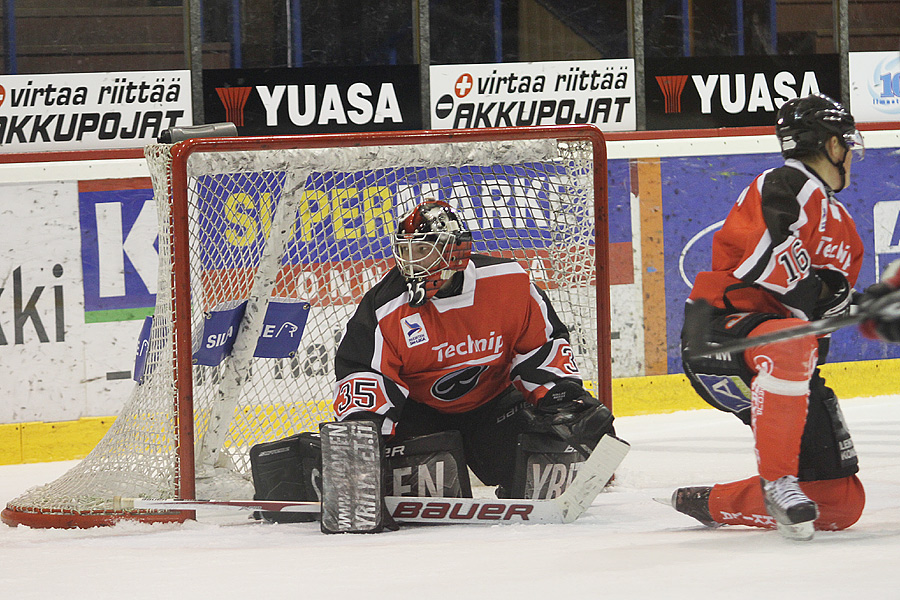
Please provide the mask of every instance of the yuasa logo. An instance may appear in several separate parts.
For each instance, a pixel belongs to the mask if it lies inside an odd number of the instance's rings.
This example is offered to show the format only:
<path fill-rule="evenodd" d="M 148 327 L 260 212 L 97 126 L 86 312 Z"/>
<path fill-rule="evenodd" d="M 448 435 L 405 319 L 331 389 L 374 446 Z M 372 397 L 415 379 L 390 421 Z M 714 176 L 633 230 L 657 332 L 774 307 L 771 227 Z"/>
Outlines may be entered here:
<path fill-rule="evenodd" d="M 415 314 L 401 319 L 401 324 L 408 348 L 411 348 L 428 342 L 429 338 L 421 319 L 421 315 Z"/>
<path fill-rule="evenodd" d="M 320 94 L 316 85 L 308 84 L 303 86 L 301 98 L 301 88 L 297 85 L 256 86 L 256 92 L 265 109 L 267 126 L 277 126 L 282 105 L 287 104 L 287 117 L 293 125 L 300 127 L 312 125 L 327 125 L 333 122 L 340 125 L 351 123 L 358 125 L 373 123 L 378 124 L 387 122 L 402 123 L 403 119 L 398 98 L 392 82 L 383 82 L 377 90 L 373 90 L 369 85 L 363 82 L 356 82 L 343 89 L 336 84 L 325 84 Z"/>
<path fill-rule="evenodd" d="M 688 79 L 688 75 L 673 75 L 671 76 L 657 76 L 656 79 L 665 99 L 665 113 L 681 113 L 681 95 Z"/>
<path fill-rule="evenodd" d="M 216 92 L 226 110 L 226 117 L 227 121 L 232 122 L 239 127 L 244 126 L 244 108 L 253 88 L 249 87 L 231 87 L 227 88 L 216 88 Z"/>
<path fill-rule="evenodd" d="M 6 92 L 5 88 L 1 85 L 0 86 L 0 106 L 2 106 L 5 100 L 6 96 Z"/>
<path fill-rule="evenodd" d="M 684 75 L 656 76 L 656 80 L 665 97 L 665 113 L 681 113 L 681 98 L 689 78 L 701 101 L 701 114 L 711 114 L 714 108 L 721 109 L 730 114 L 763 112 L 774 112 L 788 100 L 792 98 L 805 96 L 820 91 L 815 71 L 805 71 L 798 87 L 794 73 L 782 71 L 773 76 L 771 82 L 766 73 L 738 74 Z"/>

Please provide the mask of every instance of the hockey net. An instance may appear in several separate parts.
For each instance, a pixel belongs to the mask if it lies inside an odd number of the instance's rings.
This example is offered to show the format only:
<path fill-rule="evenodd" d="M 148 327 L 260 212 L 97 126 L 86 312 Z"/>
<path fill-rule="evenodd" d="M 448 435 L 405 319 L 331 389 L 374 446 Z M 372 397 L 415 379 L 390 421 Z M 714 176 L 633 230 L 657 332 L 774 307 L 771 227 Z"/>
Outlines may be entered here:
<path fill-rule="evenodd" d="M 139 345 L 133 392 L 108 433 L 85 459 L 57 480 L 30 490 L 9 502 L 1 517 L 6 524 L 40 527 L 82 527 L 112 523 L 124 517 L 147 521 L 180 521 L 192 513 L 118 511 L 115 497 L 228 499 L 253 497 L 249 450 L 254 444 L 318 429 L 319 423 L 332 419 L 333 356 L 345 323 L 366 291 L 392 266 L 390 236 L 397 218 L 426 197 L 449 201 L 473 233 L 474 251 L 514 258 L 529 270 L 534 283 L 546 290 L 561 319 L 570 327 L 572 345 L 587 383 L 605 403 L 611 404 L 606 154 L 602 133 L 588 126 L 344 135 L 193 139 L 173 145 L 152 145 L 144 150 L 153 182 L 159 225 L 159 285 L 154 316 L 146 323 Z"/>

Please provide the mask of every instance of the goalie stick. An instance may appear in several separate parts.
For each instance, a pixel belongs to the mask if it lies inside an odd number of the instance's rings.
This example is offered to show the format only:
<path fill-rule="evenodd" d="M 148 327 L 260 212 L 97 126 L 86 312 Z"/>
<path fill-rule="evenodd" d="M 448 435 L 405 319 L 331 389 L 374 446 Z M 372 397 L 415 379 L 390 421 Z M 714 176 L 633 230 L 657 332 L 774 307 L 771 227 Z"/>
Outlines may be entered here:
<path fill-rule="evenodd" d="M 611 478 L 630 449 L 629 443 L 610 435 L 604 435 L 588 459 L 582 463 L 574 480 L 559 497 L 545 500 L 413 497 L 385 496 L 386 506 L 394 519 L 401 523 L 457 523 L 480 524 L 533 523 L 571 523 L 584 513 Z M 189 511 L 216 508 L 238 510 L 276 512 L 321 512 L 320 502 L 249 500 L 155 500 L 116 497 L 113 502 L 116 510 L 146 510 Z"/>
<path fill-rule="evenodd" d="M 809 335 L 824 335 L 880 315 L 892 315 L 900 313 L 900 290 L 896 290 L 877 299 L 857 307 L 856 311 L 850 314 L 826 318 L 782 330 L 756 336 L 738 339 L 723 343 L 714 343 L 704 339 L 701 333 L 705 328 L 704 322 L 708 321 L 713 308 L 704 301 L 697 301 L 691 321 L 685 323 L 685 329 L 688 333 L 685 353 L 690 358 L 699 358 L 719 354 L 728 354 L 773 343 L 785 341 Z"/>

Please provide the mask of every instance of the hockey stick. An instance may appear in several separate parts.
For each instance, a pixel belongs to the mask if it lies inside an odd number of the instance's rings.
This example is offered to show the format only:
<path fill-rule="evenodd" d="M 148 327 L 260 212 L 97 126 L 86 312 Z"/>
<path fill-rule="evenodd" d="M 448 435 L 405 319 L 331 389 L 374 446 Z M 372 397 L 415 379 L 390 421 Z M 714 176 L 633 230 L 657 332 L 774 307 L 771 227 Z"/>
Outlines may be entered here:
<path fill-rule="evenodd" d="M 895 314 L 900 308 L 900 290 L 896 290 L 888 294 L 858 307 L 854 313 L 817 320 L 802 325 L 752 337 L 737 339 L 722 343 L 710 342 L 704 338 L 701 332 L 705 331 L 713 309 L 708 303 L 701 301 L 695 303 L 690 321 L 686 321 L 685 330 L 689 333 L 685 352 L 689 358 L 699 358 L 719 354 L 728 354 L 773 343 L 781 342 L 810 335 L 824 335 L 849 326 L 858 324 L 867 319 L 880 315 Z"/>
<path fill-rule="evenodd" d="M 389 496 L 384 500 L 393 518 L 399 523 L 458 523 L 481 524 L 532 523 L 571 523 L 584 513 L 607 483 L 630 449 L 629 444 L 610 435 L 604 435 L 587 461 L 582 463 L 574 480 L 559 497 L 547 500 L 411 497 Z M 215 508 L 234 510 L 277 512 L 301 512 L 318 513 L 322 510 L 319 502 L 248 500 L 153 500 L 116 497 L 114 503 L 115 510 L 201 510 Z"/>

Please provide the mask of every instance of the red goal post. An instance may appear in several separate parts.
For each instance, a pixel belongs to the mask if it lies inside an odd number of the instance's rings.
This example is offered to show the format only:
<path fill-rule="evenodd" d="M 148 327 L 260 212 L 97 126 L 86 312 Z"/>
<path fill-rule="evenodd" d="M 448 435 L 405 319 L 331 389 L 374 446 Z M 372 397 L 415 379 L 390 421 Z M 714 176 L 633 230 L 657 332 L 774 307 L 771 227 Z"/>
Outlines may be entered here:
<path fill-rule="evenodd" d="M 344 323 L 365 291 L 391 266 L 390 235 L 396 218 L 426 196 L 450 201 L 474 235 L 474 250 L 518 259 L 547 294 L 572 333 L 572 344 L 587 383 L 604 403 L 611 407 L 611 357 L 606 146 L 603 134 L 595 126 L 572 126 L 199 139 L 146 148 L 159 218 L 159 280 L 156 308 L 141 338 L 135 388 L 112 428 L 90 455 L 59 479 L 10 501 L 2 514 L 3 522 L 38 527 L 80 527 L 109 524 L 123 518 L 152 521 L 182 520 L 192 513 L 116 510 L 114 497 L 229 499 L 252 496 L 248 454 L 253 444 L 315 429 L 329 419 L 334 381 L 330 362 Z"/>

